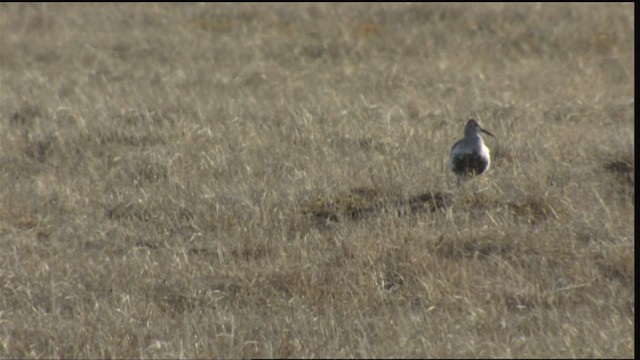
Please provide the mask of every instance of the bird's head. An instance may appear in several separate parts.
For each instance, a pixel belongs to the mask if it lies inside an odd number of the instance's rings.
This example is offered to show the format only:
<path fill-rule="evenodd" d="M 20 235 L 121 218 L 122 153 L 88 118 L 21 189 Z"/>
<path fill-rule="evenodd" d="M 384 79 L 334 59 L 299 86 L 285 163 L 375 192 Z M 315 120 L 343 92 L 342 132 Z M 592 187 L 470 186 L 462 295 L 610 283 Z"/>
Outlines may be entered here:
<path fill-rule="evenodd" d="M 496 137 L 488 131 L 482 128 L 476 120 L 472 119 L 469 119 L 465 127 L 465 136 L 471 136 L 476 135 L 480 132 L 482 132 L 494 138 Z"/>

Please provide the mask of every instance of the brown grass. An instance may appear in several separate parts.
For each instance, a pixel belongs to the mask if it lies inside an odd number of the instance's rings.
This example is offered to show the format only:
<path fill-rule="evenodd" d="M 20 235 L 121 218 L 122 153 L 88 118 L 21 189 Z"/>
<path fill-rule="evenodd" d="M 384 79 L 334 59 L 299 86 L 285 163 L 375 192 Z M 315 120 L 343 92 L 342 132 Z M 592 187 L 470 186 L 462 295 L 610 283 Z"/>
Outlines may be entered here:
<path fill-rule="evenodd" d="M 269 4 L 117 4 L 113 5 L 1 4 L 0 13 L 0 358 L 63 358 L 408 357 L 632 357 L 634 353 L 634 17 L 632 4 Z M 476 118 L 498 138 L 486 140 L 494 155 L 490 172 L 458 189 L 446 167 L 448 152 L 469 117 Z"/>

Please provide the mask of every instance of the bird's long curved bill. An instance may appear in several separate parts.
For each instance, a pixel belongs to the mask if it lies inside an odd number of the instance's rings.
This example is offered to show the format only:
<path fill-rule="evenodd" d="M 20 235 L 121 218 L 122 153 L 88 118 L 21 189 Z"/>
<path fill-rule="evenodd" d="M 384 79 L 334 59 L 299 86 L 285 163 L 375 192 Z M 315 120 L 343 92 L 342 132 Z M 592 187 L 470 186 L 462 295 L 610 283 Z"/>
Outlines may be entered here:
<path fill-rule="evenodd" d="M 484 129 L 480 128 L 480 131 L 494 138 L 496 137 L 488 131 Z"/>

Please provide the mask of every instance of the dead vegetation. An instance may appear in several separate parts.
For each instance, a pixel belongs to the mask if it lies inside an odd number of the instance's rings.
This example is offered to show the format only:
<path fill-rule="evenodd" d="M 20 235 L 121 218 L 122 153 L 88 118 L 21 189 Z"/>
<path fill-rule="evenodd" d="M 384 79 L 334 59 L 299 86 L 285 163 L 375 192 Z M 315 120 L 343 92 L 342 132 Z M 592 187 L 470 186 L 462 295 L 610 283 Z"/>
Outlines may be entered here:
<path fill-rule="evenodd" d="M 634 353 L 634 215 L 635 205 L 633 4 L 330 4 L 278 5 L 218 4 L 150 5 L 128 4 L 0 4 L 0 357 L 14 358 L 447 357 L 631 357 Z M 493 154 L 490 171 L 474 181 L 457 187 L 446 167 L 447 155 L 465 120 L 479 118 L 497 137 L 486 141 Z"/>

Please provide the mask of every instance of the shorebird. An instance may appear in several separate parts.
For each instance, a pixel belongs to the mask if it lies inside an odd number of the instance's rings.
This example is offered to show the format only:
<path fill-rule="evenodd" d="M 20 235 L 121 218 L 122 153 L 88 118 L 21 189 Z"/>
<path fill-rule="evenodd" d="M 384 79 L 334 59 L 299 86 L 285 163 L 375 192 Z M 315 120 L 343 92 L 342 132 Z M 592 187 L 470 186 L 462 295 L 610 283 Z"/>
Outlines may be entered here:
<path fill-rule="evenodd" d="M 476 175 L 480 175 L 488 170 L 490 165 L 490 151 L 484 143 L 479 133 L 483 132 L 490 136 L 495 138 L 495 136 L 488 131 L 480 127 L 476 120 L 470 119 L 467 123 L 464 130 L 464 138 L 454 144 L 450 152 L 449 167 L 456 176 L 458 181 L 467 179 Z"/>

